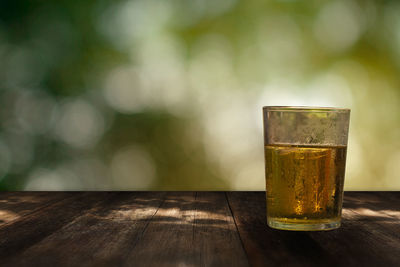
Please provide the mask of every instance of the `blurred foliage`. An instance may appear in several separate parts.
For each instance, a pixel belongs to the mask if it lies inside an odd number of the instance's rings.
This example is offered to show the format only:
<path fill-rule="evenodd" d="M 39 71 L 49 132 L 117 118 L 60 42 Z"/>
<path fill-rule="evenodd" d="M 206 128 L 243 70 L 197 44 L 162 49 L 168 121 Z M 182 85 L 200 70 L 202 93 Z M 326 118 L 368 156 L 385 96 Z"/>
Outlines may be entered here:
<path fill-rule="evenodd" d="M 178 0 L 158 1 L 154 0 L 82 1 L 0 0 L 0 183 L 0 190 L 230 190 L 264 190 L 261 106 L 266 105 L 298 105 L 339 106 L 352 108 L 346 184 L 346 189 L 400 189 L 400 75 L 400 4 L 396 1 L 298 1 Z"/>

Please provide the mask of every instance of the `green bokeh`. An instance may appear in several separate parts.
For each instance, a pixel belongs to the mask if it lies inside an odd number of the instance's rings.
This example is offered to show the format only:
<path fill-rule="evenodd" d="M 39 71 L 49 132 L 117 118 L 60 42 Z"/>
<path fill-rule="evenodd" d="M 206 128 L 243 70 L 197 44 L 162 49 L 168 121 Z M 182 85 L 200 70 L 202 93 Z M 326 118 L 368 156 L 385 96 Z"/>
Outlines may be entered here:
<path fill-rule="evenodd" d="M 346 183 L 346 190 L 400 190 L 400 75 L 400 5 L 395 1 L 239 1 L 234 0 L 200 1 L 171 0 L 167 1 L 34 1 L 0 1 L 0 190 L 264 190 L 261 112 L 262 105 L 306 105 L 347 107 L 352 109 Z"/>

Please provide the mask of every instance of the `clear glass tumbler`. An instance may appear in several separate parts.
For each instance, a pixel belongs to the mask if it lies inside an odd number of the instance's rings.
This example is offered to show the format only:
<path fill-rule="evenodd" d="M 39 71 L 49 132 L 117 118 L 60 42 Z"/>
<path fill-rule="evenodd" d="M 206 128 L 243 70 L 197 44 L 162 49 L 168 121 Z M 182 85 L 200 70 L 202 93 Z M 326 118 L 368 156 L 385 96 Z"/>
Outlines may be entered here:
<path fill-rule="evenodd" d="M 301 231 L 328 230 L 340 227 L 347 146 L 350 110 L 346 109 L 314 107 L 299 107 L 267 106 L 263 108 L 266 182 L 267 204 L 267 221 L 269 226 L 276 229 Z"/>

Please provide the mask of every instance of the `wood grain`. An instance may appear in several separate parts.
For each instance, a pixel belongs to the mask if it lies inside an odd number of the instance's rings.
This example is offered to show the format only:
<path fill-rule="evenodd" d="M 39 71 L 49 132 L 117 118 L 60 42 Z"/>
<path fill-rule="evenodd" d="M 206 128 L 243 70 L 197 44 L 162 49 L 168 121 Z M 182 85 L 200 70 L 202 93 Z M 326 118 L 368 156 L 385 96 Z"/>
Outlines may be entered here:
<path fill-rule="evenodd" d="M 192 240 L 193 234 L 193 227 L 191 223 L 193 221 L 195 212 L 195 192 L 189 192 L 173 193 L 169 192 L 165 200 L 156 213 L 152 221 L 148 225 L 140 242 L 138 242 L 127 258 L 126 265 L 131 266 L 172 266 L 184 263 L 189 264 L 195 264 L 195 253 Z"/>
<path fill-rule="evenodd" d="M 400 240 L 396 231 L 398 229 L 400 220 L 394 216 L 390 218 L 380 211 L 394 210 L 399 206 L 392 203 L 383 201 L 373 193 L 366 193 L 350 192 L 346 194 L 342 218 L 342 227 L 336 230 L 323 232 L 288 232 L 270 229 L 266 224 L 264 193 L 234 193 L 228 193 L 228 199 L 231 204 L 234 216 L 238 223 L 238 228 L 251 263 L 256 266 L 261 266 L 266 264 L 274 266 L 286 265 L 295 266 L 317 266 L 321 265 L 342 266 L 397 266 L 400 262 Z M 376 213 L 366 213 L 360 211 L 370 211 L 375 209 Z M 255 211 L 252 215 L 250 210 Z"/>
<path fill-rule="evenodd" d="M 197 193 L 189 192 L 180 192 L 176 193 L 169 193 L 165 201 L 156 214 L 147 228 L 142 240 L 137 245 L 128 259 L 128 265 L 143 266 L 175 266 L 179 265 L 188 266 L 247 266 L 247 260 L 233 221 L 224 193 L 202 192 Z"/>
<path fill-rule="evenodd" d="M 242 240 L 250 262 L 254 266 L 309 266 L 336 265 L 336 260 L 329 255 L 326 251 L 305 232 L 280 231 L 268 227 L 266 223 L 266 215 L 265 192 L 231 192 L 227 193 L 229 202 Z"/>
<path fill-rule="evenodd" d="M 3 262 L 8 258 L 13 256 L 25 249 L 38 242 L 60 228 L 68 222 L 72 221 L 76 217 L 82 214 L 83 211 L 91 208 L 95 204 L 109 196 L 112 193 L 75 193 L 70 197 L 51 205 L 37 211 L 21 218 L 0 226 L 0 256 Z"/>
<path fill-rule="evenodd" d="M 318 232 L 310 234 L 322 247 L 336 258 L 341 265 L 352 266 L 398 266 L 400 258 L 400 241 L 398 237 L 394 236 L 392 231 L 387 227 L 382 227 L 382 219 L 385 215 L 383 213 L 373 214 L 368 213 L 372 210 L 379 210 L 379 202 L 374 201 L 375 193 L 367 193 L 362 197 L 359 192 L 347 192 L 345 195 L 344 207 L 342 213 L 342 226 L 337 230 L 327 232 L 326 234 Z"/>
<path fill-rule="evenodd" d="M 145 192 L 137 193 L 120 192 L 108 198 L 99 199 L 95 205 L 80 216 L 66 224 L 60 229 L 29 248 L 21 254 L 9 261 L 9 265 L 27 266 L 31 265 L 38 266 L 53 266 L 57 265 L 66 266 L 106 266 L 121 265 L 125 255 L 129 253 L 141 237 L 150 219 L 158 209 L 163 200 L 164 193 Z"/>
<path fill-rule="evenodd" d="M 248 266 L 248 261 L 233 218 L 226 197 L 226 193 L 216 192 L 198 192 L 196 196 L 196 211 L 194 221 L 194 233 L 193 242 L 195 247 L 195 251 L 198 251 L 198 262 L 200 266 Z"/>
<path fill-rule="evenodd" d="M 342 227 L 337 230 L 322 232 L 296 232 L 273 230 L 266 225 L 265 192 L 65 192 L 0 192 L 0 248 L 1 266 L 269 266 L 400 266 L 400 192 L 346 192 L 343 211 Z"/>
<path fill-rule="evenodd" d="M 39 192 L 0 192 L 0 226 L 4 224 L 8 223 L 45 207 L 54 203 L 71 195 L 71 193 L 61 193 Z"/>

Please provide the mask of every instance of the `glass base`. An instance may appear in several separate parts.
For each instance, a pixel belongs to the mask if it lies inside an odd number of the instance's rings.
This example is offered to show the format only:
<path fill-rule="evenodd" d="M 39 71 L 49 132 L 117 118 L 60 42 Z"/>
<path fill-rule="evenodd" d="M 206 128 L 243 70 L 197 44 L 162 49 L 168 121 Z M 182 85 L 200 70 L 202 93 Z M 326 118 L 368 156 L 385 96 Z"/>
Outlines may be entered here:
<path fill-rule="evenodd" d="M 285 219 L 277 218 L 268 218 L 268 226 L 272 228 L 280 230 L 301 231 L 322 231 L 331 230 L 339 228 L 341 224 L 340 220 L 318 220 L 296 219 L 291 219 L 283 218 Z"/>

